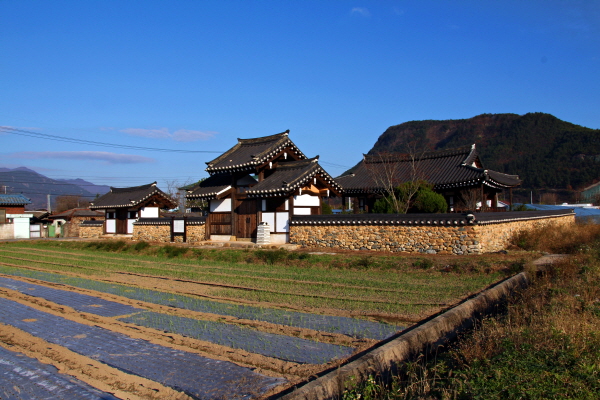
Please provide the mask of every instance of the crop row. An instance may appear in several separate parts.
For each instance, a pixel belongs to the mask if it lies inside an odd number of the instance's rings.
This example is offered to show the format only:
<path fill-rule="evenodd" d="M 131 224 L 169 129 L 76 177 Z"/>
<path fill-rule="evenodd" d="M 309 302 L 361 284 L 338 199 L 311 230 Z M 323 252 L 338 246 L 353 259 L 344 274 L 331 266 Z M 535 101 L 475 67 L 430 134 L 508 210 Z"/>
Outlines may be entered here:
<path fill-rule="evenodd" d="M 66 284 L 73 286 L 117 295 L 132 299 L 163 305 L 220 315 L 234 316 L 238 318 L 269 322 L 276 324 L 343 334 L 358 338 L 367 338 L 379 340 L 388 338 L 402 327 L 352 318 L 311 314 L 268 308 L 220 302 L 182 295 L 141 288 L 119 284 L 103 282 L 79 277 L 69 276 L 46 272 L 0 265 L 0 272 L 6 274 L 27 277 L 45 281 Z"/>

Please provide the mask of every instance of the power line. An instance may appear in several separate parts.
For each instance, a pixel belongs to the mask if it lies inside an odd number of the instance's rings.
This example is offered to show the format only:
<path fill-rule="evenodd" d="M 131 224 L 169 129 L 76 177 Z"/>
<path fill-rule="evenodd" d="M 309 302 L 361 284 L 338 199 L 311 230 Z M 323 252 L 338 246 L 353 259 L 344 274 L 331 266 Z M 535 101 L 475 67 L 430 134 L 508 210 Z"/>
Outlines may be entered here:
<path fill-rule="evenodd" d="M 221 155 L 222 151 L 212 151 L 190 150 L 166 149 L 146 147 L 125 145 L 107 143 L 66 137 L 62 136 L 45 134 L 36 132 L 3 126 L 0 126 L 0 132 L 42 139 L 89 145 L 95 146 L 128 149 L 150 151 L 170 152 L 181 153 L 217 153 Z"/>

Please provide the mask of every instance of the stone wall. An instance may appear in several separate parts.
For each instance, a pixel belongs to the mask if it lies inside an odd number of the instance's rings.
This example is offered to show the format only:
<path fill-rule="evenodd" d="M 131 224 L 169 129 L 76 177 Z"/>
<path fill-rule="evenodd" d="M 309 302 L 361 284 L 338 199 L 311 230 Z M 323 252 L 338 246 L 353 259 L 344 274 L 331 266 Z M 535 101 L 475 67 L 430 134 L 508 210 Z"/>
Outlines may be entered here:
<path fill-rule="evenodd" d="M 305 247 L 323 247 L 344 249 L 436 254 L 473 254 L 498 251 L 506 248 L 511 237 L 517 232 L 540 226 L 550 226 L 554 224 L 570 224 L 575 222 L 575 215 L 570 211 L 563 212 L 477 213 L 479 214 L 379 215 L 375 214 L 323 216 L 310 216 L 294 217 L 290 227 L 290 242 Z"/>
<path fill-rule="evenodd" d="M 62 237 L 81 237 L 79 232 L 81 225 L 84 221 L 104 221 L 104 217 L 72 217 L 71 220 L 62 226 Z"/>
<path fill-rule="evenodd" d="M 14 239 L 14 225 L 11 223 L 3 223 L 5 224 L 0 224 L 0 240 L 3 239 Z"/>
<path fill-rule="evenodd" d="M 575 215 L 570 216 L 554 217 L 539 219 L 524 220 L 490 224 L 484 224 L 473 227 L 480 240 L 480 252 L 492 252 L 501 250 L 506 248 L 513 236 L 520 232 L 540 228 L 544 228 L 551 229 L 556 226 L 575 224 Z"/>
<path fill-rule="evenodd" d="M 171 228 L 169 224 L 153 225 L 143 224 L 145 225 L 138 225 L 134 223 L 134 227 L 132 240 L 136 241 L 157 242 L 165 242 L 169 243 L 171 238 Z"/>
<path fill-rule="evenodd" d="M 103 236 L 103 225 L 99 224 L 89 225 L 82 224 L 79 228 L 79 237 L 82 238 L 99 238 L 102 234 Z"/>
<path fill-rule="evenodd" d="M 151 224 L 153 223 L 134 223 L 134 228 L 132 240 L 139 241 L 169 243 L 171 242 L 171 229 L 170 220 L 166 223 L 162 222 Z M 189 244 L 194 244 L 205 240 L 205 224 L 186 224 L 186 242 Z M 183 243 L 183 235 L 175 235 L 174 240 L 175 243 Z"/>

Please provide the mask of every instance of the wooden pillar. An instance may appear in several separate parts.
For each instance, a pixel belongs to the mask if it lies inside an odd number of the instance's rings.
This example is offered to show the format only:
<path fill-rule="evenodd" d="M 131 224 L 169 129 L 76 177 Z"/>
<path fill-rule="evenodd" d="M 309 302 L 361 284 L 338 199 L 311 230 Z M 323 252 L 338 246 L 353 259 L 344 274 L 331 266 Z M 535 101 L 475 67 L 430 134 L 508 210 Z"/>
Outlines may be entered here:
<path fill-rule="evenodd" d="M 232 190 L 231 193 L 231 238 L 236 237 L 237 241 L 237 217 L 236 213 L 237 201 L 237 195 L 236 197 L 237 192 L 236 179 L 235 174 L 232 174 L 231 181 Z"/>
<path fill-rule="evenodd" d="M 486 205 L 486 201 L 484 189 L 484 185 L 482 182 L 481 189 L 481 207 L 480 211 L 483 212 L 484 212 Z"/>
<path fill-rule="evenodd" d="M 509 210 L 512 211 L 513 209 L 513 193 L 512 188 L 513 187 L 509 188 L 509 202 L 510 200 Z"/>

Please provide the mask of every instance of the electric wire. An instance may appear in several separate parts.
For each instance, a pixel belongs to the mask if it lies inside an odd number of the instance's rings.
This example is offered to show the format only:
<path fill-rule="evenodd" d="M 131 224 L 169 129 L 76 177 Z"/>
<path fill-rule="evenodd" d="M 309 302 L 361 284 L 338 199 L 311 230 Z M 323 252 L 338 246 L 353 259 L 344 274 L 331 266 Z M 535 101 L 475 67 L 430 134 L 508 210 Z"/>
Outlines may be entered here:
<path fill-rule="evenodd" d="M 51 135 L 4 126 L 0 126 L 0 132 L 36 138 L 50 140 L 81 144 L 85 144 L 94 146 L 129 149 L 148 151 L 173 152 L 178 153 L 216 153 L 220 154 L 224 152 L 220 151 L 196 150 L 165 149 L 148 147 L 126 145 L 120 144 L 116 144 L 72 138 L 56 135 Z"/>

